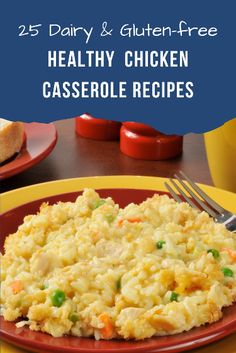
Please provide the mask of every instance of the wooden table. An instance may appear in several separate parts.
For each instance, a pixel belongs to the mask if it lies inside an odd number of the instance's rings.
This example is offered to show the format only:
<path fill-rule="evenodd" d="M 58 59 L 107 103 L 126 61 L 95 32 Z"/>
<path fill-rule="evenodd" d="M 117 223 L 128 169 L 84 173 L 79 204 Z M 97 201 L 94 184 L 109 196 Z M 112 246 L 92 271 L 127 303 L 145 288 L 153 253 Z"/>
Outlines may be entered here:
<path fill-rule="evenodd" d="M 120 151 L 118 141 L 105 142 L 90 140 L 77 136 L 74 129 L 74 118 L 55 122 L 58 132 L 58 141 L 56 146 L 52 153 L 45 159 L 30 169 L 8 179 L 1 181 L 1 192 L 8 191 L 17 188 L 33 184 L 59 179 L 87 176 L 110 175 L 140 175 L 170 177 L 177 171 L 181 169 L 196 181 L 212 185 L 212 181 L 210 175 L 205 153 L 205 149 L 202 135 L 192 134 L 186 135 L 184 139 L 184 151 L 182 156 L 171 160 L 163 161 L 152 161 L 136 160 L 124 155 Z"/>

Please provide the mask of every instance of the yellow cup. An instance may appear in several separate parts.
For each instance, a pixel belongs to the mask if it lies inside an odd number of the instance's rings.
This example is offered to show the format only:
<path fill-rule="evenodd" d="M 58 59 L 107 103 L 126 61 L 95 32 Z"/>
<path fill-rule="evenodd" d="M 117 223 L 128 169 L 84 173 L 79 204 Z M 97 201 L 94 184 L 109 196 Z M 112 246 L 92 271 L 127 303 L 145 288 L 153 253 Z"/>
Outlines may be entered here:
<path fill-rule="evenodd" d="M 216 186 L 236 193 L 236 118 L 235 118 L 220 127 L 204 134 L 206 150 L 207 154 L 208 162 L 212 178 L 215 185 Z"/>

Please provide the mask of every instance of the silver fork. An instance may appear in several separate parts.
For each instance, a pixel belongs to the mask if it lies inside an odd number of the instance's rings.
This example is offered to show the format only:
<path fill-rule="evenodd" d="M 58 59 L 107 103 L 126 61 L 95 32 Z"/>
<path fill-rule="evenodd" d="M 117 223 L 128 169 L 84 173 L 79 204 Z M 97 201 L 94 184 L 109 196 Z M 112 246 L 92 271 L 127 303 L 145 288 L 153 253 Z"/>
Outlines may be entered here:
<path fill-rule="evenodd" d="M 236 216 L 227 210 L 222 207 L 206 194 L 203 190 L 198 187 L 198 185 L 184 173 L 180 170 L 178 174 L 174 174 L 174 177 L 178 180 L 179 184 L 171 178 L 169 179 L 170 183 L 174 186 L 174 188 L 165 182 L 165 186 L 173 198 L 178 202 L 184 202 L 179 195 L 180 194 L 184 200 L 188 203 L 194 208 L 206 211 L 215 221 L 219 223 L 223 223 L 228 230 L 232 232 L 236 233 Z M 181 184 L 182 188 L 178 185 Z M 173 189 L 176 188 L 177 192 Z M 191 187 L 190 189 L 189 184 Z M 185 179 L 185 181 L 182 180 Z"/>

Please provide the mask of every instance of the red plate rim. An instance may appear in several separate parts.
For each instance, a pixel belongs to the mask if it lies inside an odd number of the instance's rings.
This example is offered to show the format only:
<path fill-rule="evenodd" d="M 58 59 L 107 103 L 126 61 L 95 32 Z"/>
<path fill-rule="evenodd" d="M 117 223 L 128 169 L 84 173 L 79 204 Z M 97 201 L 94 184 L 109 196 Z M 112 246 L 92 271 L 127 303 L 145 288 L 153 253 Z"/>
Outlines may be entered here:
<path fill-rule="evenodd" d="M 0 167 L 0 180 L 6 179 L 23 171 L 31 167 L 39 162 L 48 156 L 51 152 L 56 144 L 58 135 L 55 125 L 53 123 L 47 124 L 39 123 L 36 122 L 32 123 L 24 123 L 24 128 L 26 140 L 16 158 L 8 163 Z M 44 140 L 44 147 L 38 150 L 34 157 L 31 157 L 31 153 L 34 147 L 33 146 L 35 137 L 42 136 Z M 40 130 L 40 135 L 39 132 L 39 128 Z"/>

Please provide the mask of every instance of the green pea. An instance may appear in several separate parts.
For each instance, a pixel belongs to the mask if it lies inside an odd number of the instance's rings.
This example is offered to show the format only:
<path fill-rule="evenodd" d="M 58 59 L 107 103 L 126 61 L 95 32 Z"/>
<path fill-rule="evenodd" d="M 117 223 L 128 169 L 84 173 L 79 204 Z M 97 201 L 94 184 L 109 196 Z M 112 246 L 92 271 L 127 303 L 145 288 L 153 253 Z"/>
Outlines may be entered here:
<path fill-rule="evenodd" d="M 220 258 L 220 254 L 218 250 L 214 249 L 210 249 L 206 252 L 208 253 L 211 253 L 212 255 L 215 259 L 219 259 Z"/>
<path fill-rule="evenodd" d="M 157 242 L 156 245 L 157 249 L 162 249 L 164 244 L 167 243 L 163 240 L 161 240 Z"/>
<path fill-rule="evenodd" d="M 178 301 L 178 298 L 179 294 L 175 292 L 172 292 L 170 296 L 170 300 L 171 302 L 176 301 Z"/>
<path fill-rule="evenodd" d="M 117 290 L 120 290 L 121 288 L 121 277 L 117 280 L 116 285 Z"/>
<path fill-rule="evenodd" d="M 56 289 L 52 295 L 51 294 L 51 299 L 53 306 L 60 307 L 61 307 L 64 302 L 66 299 L 65 293 L 59 289 L 57 289 L 57 291 Z"/>
<path fill-rule="evenodd" d="M 225 277 L 234 277 L 234 272 L 229 268 L 223 268 L 221 269 Z"/>
<path fill-rule="evenodd" d="M 69 319 L 71 321 L 74 323 L 75 323 L 79 320 L 79 316 L 75 313 L 71 313 L 73 314 L 70 314 Z"/>
<path fill-rule="evenodd" d="M 106 215 L 106 219 L 108 223 L 112 223 L 114 221 L 115 217 L 112 215 L 108 215 L 107 217 Z"/>
<path fill-rule="evenodd" d="M 92 209 L 94 210 L 103 205 L 106 201 L 104 199 L 100 199 L 98 200 L 92 205 Z"/>

